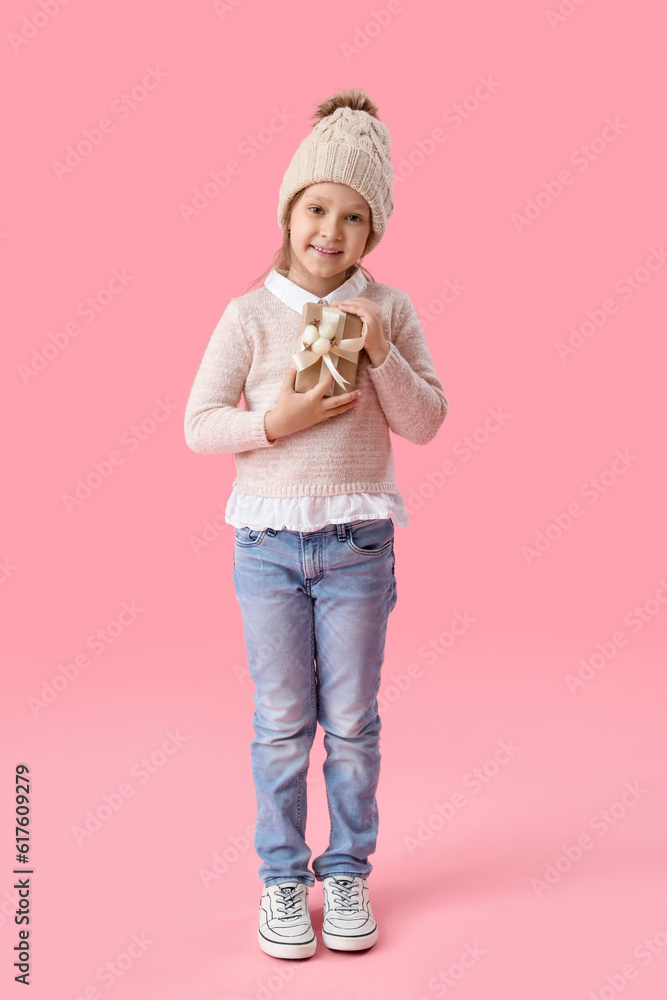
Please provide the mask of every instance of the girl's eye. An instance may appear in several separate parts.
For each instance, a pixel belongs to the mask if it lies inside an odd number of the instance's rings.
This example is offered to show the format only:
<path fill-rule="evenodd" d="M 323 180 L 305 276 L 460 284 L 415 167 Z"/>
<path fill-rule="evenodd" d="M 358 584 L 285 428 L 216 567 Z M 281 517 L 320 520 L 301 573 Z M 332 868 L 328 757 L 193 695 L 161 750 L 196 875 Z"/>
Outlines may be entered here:
<path fill-rule="evenodd" d="M 351 213 L 350 218 L 353 218 L 361 222 L 364 220 L 359 216 L 353 213 Z M 318 211 L 322 211 L 322 209 L 318 206 L 310 206 L 308 210 L 312 212 L 314 210 Z"/>

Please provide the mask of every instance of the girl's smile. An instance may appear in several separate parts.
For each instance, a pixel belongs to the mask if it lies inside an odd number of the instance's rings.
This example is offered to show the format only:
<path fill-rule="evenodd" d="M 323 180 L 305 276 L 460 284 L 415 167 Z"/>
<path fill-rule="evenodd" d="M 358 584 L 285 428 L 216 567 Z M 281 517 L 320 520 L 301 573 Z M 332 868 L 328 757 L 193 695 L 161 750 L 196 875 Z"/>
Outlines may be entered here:
<path fill-rule="evenodd" d="M 316 250 L 320 256 L 334 256 L 341 253 L 343 251 L 339 250 L 327 249 L 328 248 L 321 247 L 315 244 L 311 244 L 309 248 Z"/>

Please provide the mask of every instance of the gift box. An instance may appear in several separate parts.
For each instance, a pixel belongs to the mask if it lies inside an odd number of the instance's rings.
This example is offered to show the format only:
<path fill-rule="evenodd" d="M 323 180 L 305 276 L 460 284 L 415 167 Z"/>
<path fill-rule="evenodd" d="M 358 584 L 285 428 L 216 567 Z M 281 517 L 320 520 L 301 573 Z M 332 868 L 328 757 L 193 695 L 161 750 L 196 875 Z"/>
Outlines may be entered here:
<path fill-rule="evenodd" d="M 299 339 L 299 351 L 292 356 L 297 369 L 294 388 L 298 392 L 305 392 L 312 388 L 330 371 L 334 379 L 331 387 L 324 396 L 338 395 L 352 391 L 355 385 L 359 354 L 366 340 L 367 324 L 356 315 L 322 303 L 309 302 L 303 306 Z"/>

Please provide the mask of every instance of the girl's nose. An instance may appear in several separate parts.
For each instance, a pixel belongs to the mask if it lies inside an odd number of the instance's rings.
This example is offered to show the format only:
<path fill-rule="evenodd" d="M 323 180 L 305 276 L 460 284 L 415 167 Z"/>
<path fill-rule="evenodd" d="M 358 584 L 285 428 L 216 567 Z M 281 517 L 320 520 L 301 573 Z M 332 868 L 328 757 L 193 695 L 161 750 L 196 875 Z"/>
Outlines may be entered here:
<path fill-rule="evenodd" d="M 322 234 L 330 238 L 336 237 L 340 235 L 340 224 L 334 221 L 329 220 L 327 223 L 323 223 L 321 230 Z"/>

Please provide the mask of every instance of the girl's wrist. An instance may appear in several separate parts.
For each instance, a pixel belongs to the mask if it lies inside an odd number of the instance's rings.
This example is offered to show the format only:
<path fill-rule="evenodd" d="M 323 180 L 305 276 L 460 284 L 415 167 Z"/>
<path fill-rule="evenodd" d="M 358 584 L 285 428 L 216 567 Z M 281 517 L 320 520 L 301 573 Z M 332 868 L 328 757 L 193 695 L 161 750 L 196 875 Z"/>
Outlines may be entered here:
<path fill-rule="evenodd" d="M 271 441 L 275 440 L 280 436 L 274 424 L 274 411 L 272 410 L 266 412 L 264 416 L 264 428 L 267 440 Z"/>
<path fill-rule="evenodd" d="M 391 344 L 390 341 L 385 339 L 381 344 L 371 349 L 365 348 L 371 362 L 372 367 L 376 368 L 380 367 L 387 357 L 390 351 Z"/>

